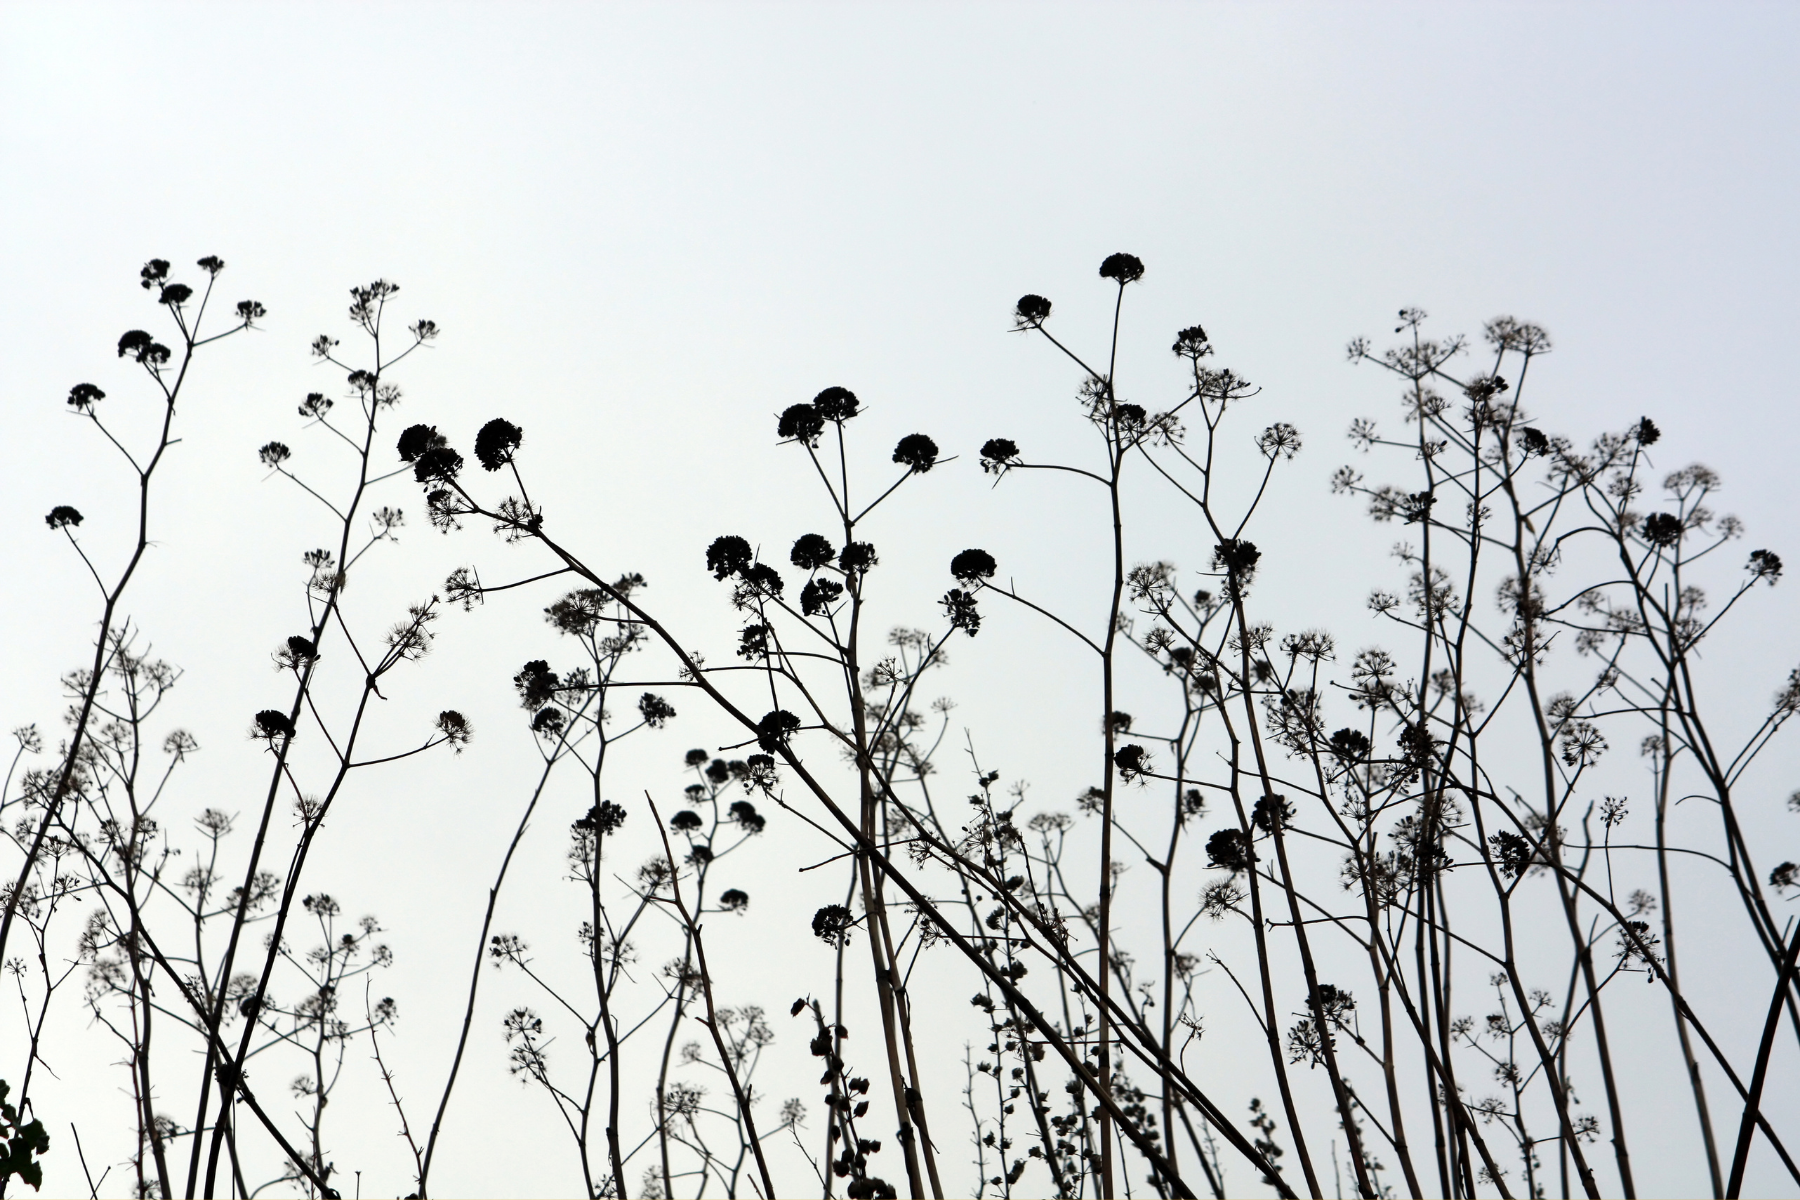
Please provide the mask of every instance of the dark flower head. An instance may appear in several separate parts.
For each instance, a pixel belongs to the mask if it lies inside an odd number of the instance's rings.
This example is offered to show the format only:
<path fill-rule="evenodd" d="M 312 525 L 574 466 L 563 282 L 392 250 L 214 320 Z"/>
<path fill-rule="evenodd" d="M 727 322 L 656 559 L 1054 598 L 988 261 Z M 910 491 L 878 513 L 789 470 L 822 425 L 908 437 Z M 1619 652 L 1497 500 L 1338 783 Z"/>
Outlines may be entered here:
<path fill-rule="evenodd" d="M 90 411 L 94 403 L 104 398 L 105 394 L 101 389 L 90 383 L 79 383 L 70 390 L 67 403 L 76 410 L 84 413 Z"/>
<path fill-rule="evenodd" d="M 168 347 L 155 342 L 147 332 L 140 330 L 132 330 L 121 336 L 118 345 L 118 356 L 123 357 L 129 355 L 138 363 L 154 367 L 166 364 L 172 355 Z"/>
<path fill-rule="evenodd" d="M 264 465 L 271 468 L 277 468 L 291 456 L 291 451 L 286 445 L 277 441 L 272 441 L 259 448 L 259 458 Z"/>
<path fill-rule="evenodd" d="M 836 549 L 828 539 L 816 533 L 808 533 L 797 539 L 793 545 L 789 560 L 797 567 L 807 570 L 815 570 L 831 563 L 836 557 Z"/>
<path fill-rule="evenodd" d="M 1767 579 L 1771 585 L 1778 581 L 1783 568 L 1782 560 L 1775 552 L 1760 549 L 1750 552 L 1748 568 L 1755 578 Z"/>
<path fill-rule="evenodd" d="M 892 461 L 908 466 L 916 473 L 925 473 L 937 462 L 938 448 L 935 442 L 926 435 L 915 433 L 904 437 L 899 441 L 893 453 Z"/>
<path fill-rule="evenodd" d="M 497 417 L 481 427 L 481 432 L 475 435 L 475 461 L 481 462 L 481 471 L 497 471 L 513 460 L 513 454 L 526 436 L 518 426 Z"/>
<path fill-rule="evenodd" d="M 473 732 L 472 725 L 464 715 L 455 710 L 443 710 L 439 715 L 436 724 L 437 728 L 458 754 L 471 741 Z"/>
<path fill-rule="evenodd" d="M 1662 437 L 1659 429 L 1649 417 L 1643 417 L 1633 431 L 1640 445 L 1647 446 L 1655 444 Z"/>
<path fill-rule="evenodd" d="M 492 472 L 512 461 L 515 453 L 522 441 L 522 432 L 519 427 L 503 419 L 496 418 L 483 425 L 476 437 L 474 451 L 477 459 L 484 470 Z"/>
<path fill-rule="evenodd" d="M 1255 825 L 1264 831 L 1272 833 L 1278 824 L 1281 828 L 1287 828 L 1296 810 L 1280 795 L 1265 795 L 1258 800 L 1254 806 L 1252 818 Z"/>
<path fill-rule="evenodd" d="M 960 589 L 950 589 L 940 601 L 952 628 L 962 630 L 972 637 L 978 633 L 981 620 L 975 597 Z"/>
<path fill-rule="evenodd" d="M 159 293 L 158 302 L 165 305 L 178 306 L 188 301 L 193 296 L 192 288 L 187 285 L 179 283 L 171 283 L 162 287 Z"/>
<path fill-rule="evenodd" d="M 196 265 L 214 277 L 224 269 L 225 263 L 216 256 L 207 256 L 197 260 Z"/>
<path fill-rule="evenodd" d="M 652 693 L 646 692 L 640 697 L 638 708 L 645 723 L 653 728 L 663 728 L 668 720 L 676 716 L 676 711 L 670 703 Z"/>
<path fill-rule="evenodd" d="M 682 810 L 674 814 L 670 819 L 669 824 L 671 829 L 680 833 L 689 833 L 699 830 L 703 824 L 703 820 L 697 813 L 690 810 Z"/>
<path fill-rule="evenodd" d="M 710 756 L 706 750 L 697 748 L 688 751 L 684 757 L 684 764 L 690 768 L 704 767 L 708 763 Z"/>
<path fill-rule="evenodd" d="M 1034 294 L 1027 294 L 1020 297 L 1015 306 L 1014 316 L 1015 328 L 1022 329 L 1034 327 L 1041 324 L 1051 314 L 1052 304 L 1047 298 Z"/>
<path fill-rule="evenodd" d="M 1276 422 L 1265 429 L 1257 438 L 1257 444 L 1262 453 L 1272 460 L 1279 457 L 1291 460 L 1298 454 L 1301 448 L 1301 437 L 1296 427 L 1286 422 Z"/>
<path fill-rule="evenodd" d="M 1334 752 L 1348 761 L 1360 761 L 1367 757 L 1371 749 L 1371 744 L 1367 736 L 1354 729 L 1343 728 L 1331 735 L 1330 744 Z"/>
<path fill-rule="evenodd" d="M 1118 282 L 1121 286 L 1136 281 L 1142 277 L 1145 269 L 1142 261 L 1135 256 L 1123 253 L 1115 253 L 1108 256 L 1103 262 L 1099 271 L 1100 276 Z"/>
<path fill-rule="evenodd" d="M 1113 756 L 1113 761 L 1125 780 L 1130 781 L 1149 771 L 1150 767 L 1147 754 L 1143 746 L 1133 743 L 1120 748 Z"/>
<path fill-rule="evenodd" d="M 432 425 L 416 424 L 404 430 L 397 442 L 397 451 L 402 462 L 415 463 L 427 450 L 447 445 L 447 441 Z M 313 405 L 313 396 L 309 396 L 301 411 Z"/>
<path fill-rule="evenodd" d="M 1531 843 L 1517 833 L 1501 830 L 1488 839 L 1494 850 L 1494 857 L 1499 860 L 1501 870 L 1508 878 L 1517 878 L 1529 868 L 1534 854 Z"/>
<path fill-rule="evenodd" d="M 778 572 L 766 564 L 756 563 L 743 570 L 742 576 L 746 585 L 758 593 L 772 597 L 780 597 L 784 588 L 784 582 Z"/>
<path fill-rule="evenodd" d="M 713 540 L 706 553 L 706 567 L 714 573 L 716 579 L 722 580 L 747 568 L 754 559 L 750 545 L 744 538 L 733 535 L 726 535 Z"/>
<path fill-rule="evenodd" d="M 1134 429 L 1141 428 L 1147 419 L 1147 412 L 1142 406 L 1131 403 L 1122 403 L 1116 406 L 1115 413 L 1116 421 L 1121 428 Z"/>
<path fill-rule="evenodd" d="M 561 732 L 566 722 L 566 715 L 558 708 L 551 706 L 542 709 L 535 714 L 531 722 L 532 731 L 552 738 Z"/>
<path fill-rule="evenodd" d="M 702 843 L 693 845 L 687 858 L 689 863 L 699 866 L 703 866 L 713 860 L 714 855 L 708 845 Z"/>
<path fill-rule="evenodd" d="M 833 904 L 818 908 L 812 921 L 813 934 L 831 945 L 840 947 L 847 944 L 851 928 L 854 922 L 848 909 L 841 905 Z"/>
<path fill-rule="evenodd" d="M 1475 378 L 1464 389 L 1464 395 L 1470 400 L 1478 404 L 1490 401 L 1495 397 L 1508 391 L 1510 386 L 1502 376 L 1493 375 Z"/>
<path fill-rule="evenodd" d="M 426 449 L 414 462 L 415 479 L 422 484 L 434 482 L 448 483 L 453 481 L 460 472 L 464 461 L 458 452 L 446 445 L 438 445 Z"/>
<path fill-rule="evenodd" d="M 306 418 L 317 418 L 325 416 L 333 406 L 333 402 L 322 394 L 317 392 L 308 394 L 304 400 L 298 407 L 298 414 Z"/>
<path fill-rule="evenodd" d="M 46 517 L 46 522 L 49 527 L 54 530 L 80 525 L 83 519 L 82 514 L 72 506 L 60 505 L 54 507 Z"/>
<path fill-rule="evenodd" d="M 1196 325 L 1180 330 L 1172 347 L 1172 353 L 1195 360 L 1213 353 L 1207 334 L 1203 327 Z"/>
<path fill-rule="evenodd" d="M 1537 325 L 1520 321 L 1510 316 L 1500 316 L 1488 322 L 1483 333 L 1489 344 L 1497 348 L 1532 355 L 1550 352 L 1551 344 L 1547 332 Z M 1423 311 L 1402 309 L 1402 319 L 1411 322 L 1424 317 Z"/>
<path fill-rule="evenodd" d="M 1682 522 L 1678 516 L 1668 513 L 1655 513 L 1645 518 L 1642 529 L 1644 538 L 1653 545 L 1661 547 L 1672 547 L 1679 541 L 1683 531 Z"/>
<path fill-rule="evenodd" d="M 734 912 L 743 912 L 747 907 L 749 900 L 747 893 L 740 889 L 733 888 L 725 890 L 719 897 L 719 903 L 723 909 Z"/>
<path fill-rule="evenodd" d="M 851 542 L 845 546 L 839 556 L 838 563 L 840 569 L 847 573 L 869 570 L 879 562 L 876 551 L 871 543 L 863 542 Z"/>
<path fill-rule="evenodd" d="M 1405 524 L 1422 523 L 1429 523 L 1431 510 L 1435 503 L 1436 496 L 1428 491 L 1408 494 L 1397 506 Z"/>
<path fill-rule="evenodd" d="M 612 833 L 622 827 L 627 814 L 623 807 L 610 801 L 606 801 L 591 807 L 587 814 L 573 823 L 572 828 L 582 831 L 595 832 L 602 834 Z"/>
<path fill-rule="evenodd" d="M 289 637 L 286 641 L 286 647 L 296 660 L 305 660 L 315 658 L 318 652 L 314 641 L 303 636 L 296 635 Z"/>
<path fill-rule="evenodd" d="M 984 443 L 980 450 L 982 470 L 987 473 L 1002 474 L 1008 467 L 1017 463 L 1019 458 L 1019 448 L 1011 439 L 995 438 Z"/>
<path fill-rule="evenodd" d="M 151 259 L 140 271 L 141 286 L 147 290 L 154 286 L 159 284 L 166 279 L 171 265 L 167 260 Z"/>
<path fill-rule="evenodd" d="M 801 591 L 801 609 L 804 616 L 813 616 L 825 611 L 840 598 L 844 590 L 843 585 L 831 579 L 816 578 L 809 581 Z"/>
<path fill-rule="evenodd" d="M 525 664 L 519 673 L 513 677 L 513 683 L 521 698 L 522 707 L 534 710 L 549 702 L 561 685 L 558 675 L 550 669 L 546 660 L 534 660 Z"/>
<path fill-rule="evenodd" d="M 803 403 L 791 406 L 782 412 L 778 421 L 778 436 L 783 440 L 795 440 L 815 448 L 824 426 L 824 420 L 813 405 Z"/>
<path fill-rule="evenodd" d="M 276 710 L 263 710 L 255 713 L 253 735 L 272 740 L 277 737 L 293 738 L 296 732 L 293 720 L 285 714 Z"/>
<path fill-rule="evenodd" d="M 428 508 L 428 518 L 434 527 L 445 533 L 461 527 L 456 517 L 472 510 L 459 507 L 453 493 L 448 488 L 437 488 L 427 492 L 425 497 Z M 465 593 L 465 606 L 468 596 L 477 595 L 479 592 Z"/>
<path fill-rule="evenodd" d="M 832 386 L 823 390 L 814 398 L 813 406 L 822 419 L 841 423 L 857 415 L 859 411 L 859 401 L 854 393 L 840 386 Z"/>
<path fill-rule="evenodd" d="M 772 754 L 787 743 L 792 733 L 800 727 L 800 718 L 785 710 L 776 709 L 768 713 L 756 726 L 758 744 L 761 749 Z"/>
<path fill-rule="evenodd" d="M 749 833 L 761 833 L 766 825 L 766 819 L 758 812 L 753 804 L 746 800 L 737 800 L 730 805 L 729 812 L 731 819 L 738 824 Z"/>
<path fill-rule="evenodd" d="M 753 622 L 740 630 L 740 644 L 738 650 L 738 656 L 754 662 L 766 657 L 769 653 L 768 637 L 770 632 L 768 625 L 758 622 Z"/>
<path fill-rule="evenodd" d="M 984 550 L 971 548 L 963 551 L 954 556 L 950 564 L 950 571 L 955 578 L 967 584 L 975 584 L 981 580 L 993 578 L 997 569 L 997 563 L 993 556 Z"/>
<path fill-rule="evenodd" d="M 723 758 L 714 758 L 704 771 L 709 782 L 721 786 L 729 781 L 731 774 L 728 763 Z"/>
<path fill-rule="evenodd" d="M 1240 595 L 1254 576 L 1261 553 L 1254 544 L 1244 539 L 1232 538 L 1220 542 L 1215 548 L 1213 564 L 1215 570 L 1223 570 L 1227 576 L 1227 595 Z"/>
<path fill-rule="evenodd" d="M 740 781 L 746 788 L 757 788 L 769 795 L 778 781 L 775 759 L 770 754 L 752 754 L 744 761 Z M 761 817 L 757 817 L 758 823 L 752 832 L 760 832 L 761 826 Z M 737 769 L 738 765 L 735 761 L 732 765 L 734 775 L 739 775 Z"/>
<path fill-rule="evenodd" d="M 267 311 L 261 303 L 253 300 L 243 300 L 236 305 L 236 315 L 247 324 L 267 315 Z"/>
<path fill-rule="evenodd" d="M 1524 451 L 1527 456 L 1541 456 L 1549 453 L 1551 446 L 1548 437 L 1539 430 L 1532 427 L 1523 427 L 1519 432 Z"/>
<path fill-rule="evenodd" d="M 1207 851 L 1210 867 L 1230 870 L 1234 872 L 1248 869 L 1255 858 L 1248 835 L 1236 828 L 1223 828 L 1212 834 L 1207 843 Z"/>

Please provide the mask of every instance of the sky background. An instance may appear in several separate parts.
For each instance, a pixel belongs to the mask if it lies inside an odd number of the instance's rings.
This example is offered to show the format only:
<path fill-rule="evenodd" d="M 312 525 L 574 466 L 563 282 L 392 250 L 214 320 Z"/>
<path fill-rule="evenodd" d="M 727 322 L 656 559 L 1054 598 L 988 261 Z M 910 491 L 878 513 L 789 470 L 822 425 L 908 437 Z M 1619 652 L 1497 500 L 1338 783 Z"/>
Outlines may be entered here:
<path fill-rule="evenodd" d="M 1544 427 L 1581 441 L 1650 415 L 1663 430 L 1659 468 L 1705 461 L 1726 479 L 1719 506 L 1794 562 L 1795 383 L 1788 352 L 1799 315 L 1800 9 L 1778 4 L 259 4 L 0 5 L 0 329 L 0 445 L 8 449 L 0 720 L 54 727 L 60 674 L 81 659 L 93 602 L 78 563 L 40 521 L 53 503 L 82 509 L 84 543 L 104 564 L 129 545 L 127 479 L 61 402 L 72 382 L 93 379 L 126 429 L 148 401 L 112 351 L 118 332 L 160 317 L 135 280 L 144 259 L 223 256 L 226 299 L 253 296 L 270 309 L 263 330 L 219 344 L 201 363 L 133 613 L 160 654 L 189 672 L 173 704 L 206 748 L 185 783 L 194 802 L 249 809 L 260 768 L 243 722 L 283 693 L 265 655 L 301 622 L 302 552 L 324 536 L 319 511 L 257 463 L 256 446 L 280 437 L 311 480 L 331 481 L 330 448 L 293 415 L 301 395 L 333 386 L 305 351 L 321 331 L 346 338 L 346 288 L 380 276 L 401 282 L 400 310 L 437 321 L 444 336 L 405 367 L 403 420 L 436 422 L 462 444 L 492 415 L 519 422 L 537 497 L 605 570 L 642 570 L 659 602 L 726 651 L 730 613 L 699 567 L 702 546 L 725 531 L 775 545 L 822 521 L 807 478 L 774 439 L 773 413 L 836 383 L 868 404 L 861 451 L 879 475 L 895 437 L 922 430 L 963 459 L 921 481 L 889 528 L 892 623 L 932 624 L 948 553 L 984 544 L 1020 582 L 1079 616 L 1105 603 L 1082 579 L 1105 529 L 1078 497 L 1034 477 L 990 489 L 973 453 L 988 436 L 1012 436 L 1035 458 L 1083 453 L 1070 372 L 1045 346 L 1007 332 L 1013 299 L 1030 290 L 1055 300 L 1058 326 L 1085 347 L 1101 344 L 1112 293 L 1093 273 L 1107 252 L 1138 253 L 1149 272 L 1127 298 L 1120 390 L 1154 408 L 1180 388 L 1172 331 L 1201 321 L 1226 364 L 1263 386 L 1241 434 L 1287 419 L 1308 439 L 1259 525 L 1270 617 L 1282 629 L 1324 624 L 1352 647 L 1375 639 L 1362 598 L 1395 578 L 1383 530 L 1326 487 L 1353 416 L 1397 417 L 1393 385 L 1343 358 L 1348 338 L 1386 335 L 1401 305 L 1423 306 L 1436 333 L 1470 332 L 1501 312 L 1542 323 L 1556 340 L 1527 401 Z M 431 989 L 466 970 L 483 883 L 517 811 L 534 753 L 505 681 L 523 660 L 556 652 L 537 592 L 452 618 L 383 734 L 403 741 L 442 695 L 475 716 L 482 737 L 464 758 L 372 777 L 340 821 L 318 882 L 389 926 L 416 1093 L 433 1092 L 448 1018 Z M 944 684 L 985 761 L 1059 799 L 1085 787 L 1093 715 L 1076 662 L 1015 615 L 956 647 Z M 358 618 L 379 628 L 461 562 L 532 565 L 473 531 L 445 540 L 425 528 L 415 490 L 391 484 L 415 525 L 371 567 Z M 1721 704 L 1758 711 L 1800 655 L 1791 587 L 1764 592 L 1714 652 Z M 1137 556 L 1200 566 L 1211 542 L 1147 492 Z M 1784 749 L 1756 779 L 1774 856 L 1797 840 L 1783 806 L 1800 761 Z M 642 781 L 674 791 L 680 752 L 716 736 L 698 721 L 649 738 Z M 819 961 L 769 957 L 764 941 L 742 966 L 771 1012 Z M 569 901 L 556 875 L 558 815 L 509 920 Z M 471 1149 L 446 1168 L 473 1191 L 504 1192 L 512 1176 Z M 404 1187 L 386 1130 L 343 1134 L 377 1173 Z M 772 865 L 760 882 L 775 912 L 811 912 L 812 896 Z M 481 1119 L 521 1131 L 547 1114 L 506 1110 Z M 70 1087 L 107 1095 L 117 1079 L 69 1071 Z M 483 1086 L 510 1088 L 490 1036 Z M 1679 1176 L 1645 1187 L 1673 1195 L 1701 1184 Z"/>

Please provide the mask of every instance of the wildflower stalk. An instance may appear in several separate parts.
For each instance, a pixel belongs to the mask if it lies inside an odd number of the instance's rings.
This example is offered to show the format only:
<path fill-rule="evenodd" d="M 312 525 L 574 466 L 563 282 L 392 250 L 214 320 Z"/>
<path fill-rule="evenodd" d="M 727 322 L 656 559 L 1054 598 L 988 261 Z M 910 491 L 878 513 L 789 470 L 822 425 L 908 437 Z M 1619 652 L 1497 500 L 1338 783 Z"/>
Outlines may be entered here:
<path fill-rule="evenodd" d="M 43 853 L 46 838 L 60 817 L 61 807 L 75 780 L 97 694 L 104 678 L 120 606 L 150 544 L 151 485 L 167 451 L 177 439 L 171 437 L 177 404 L 197 349 L 248 328 L 263 311 L 261 305 L 249 300 L 239 306 L 240 324 L 221 333 L 202 338 L 201 329 L 218 271 L 224 264 L 213 258 L 201 260 L 209 278 L 190 320 L 185 313 L 185 299 L 177 299 L 165 285 L 161 292 L 181 339 L 181 356 L 172 381 L 164 374 L 170 351 L 137 330 L 120 339 L 119 357 L 132 354 L 161 393 L 162 413 L 156 446 L 142 464 L 104 429 L 92 402 L 76 403 L 79 387 L 70 400 L 127 459 L 137 477 L 136 538 L 125 564 L 110 587 L 102 585 L 103 601 L 93 660 L 71 729 L 69 742 L 44 812 L 37 823 L 18 876 L 5 896 L 4 910 L 0 914 L 0 961 L 4 961 L 19 903 Z M 146 289 L 167 279 L 168 263 L 155 259 L 143 269 L 143 284 Z M 73 519 L 60 524 L 65 533 L 82 519 L 70 509 Z M 52 526 L 59 512 L 52 512 Z"/>
<path fill-rule="evenodd" d="M 776 1195 L 756 1129 L 751 1097 L 739 1079 L 734 1055 L 723 1040 L 713 996 L 711 976 L 706 960 L 701 928 L 682 898 L 678 865 L 669 846 L 667 833 L 652 797 L 646 790 L 645 797 L 657 826 L 671 873 L 670 886 L 683 928 L 691 939 L 698 962 L 700 980 L 708 1014 L 702 1023 L 711 1035 L 734 1094 L 734 1098 L 747 1130 L 747 1138 L 761 1178 L 765 1199 Z"/>
<path fill-rule="evenodd" d="M 1782 1007 L 1782 1001 L 1800 953 L 1800 927 L 1796 927 L 1791 937 L 1764 1026 L 1733 1156 L 1733 1162 L 1726 1192 L 1727 1200 L 1736 1200 L 1740 1195 L 1751 1142 L 1760 1112 L 1759 1106 Z"/>
<path fill-rule="evenodd" d="M 510 866 L 544 791 L 557 760 L 554 755 L 548 758 L 523 812 L 490 888 L 476 945 L 468 992 L 456 1047 L 419 1166 L 417 1185 L 420 1200 L 426 1200 L 430 1170 L 439 1135 L 465 1053 L 497 901 Z"/>

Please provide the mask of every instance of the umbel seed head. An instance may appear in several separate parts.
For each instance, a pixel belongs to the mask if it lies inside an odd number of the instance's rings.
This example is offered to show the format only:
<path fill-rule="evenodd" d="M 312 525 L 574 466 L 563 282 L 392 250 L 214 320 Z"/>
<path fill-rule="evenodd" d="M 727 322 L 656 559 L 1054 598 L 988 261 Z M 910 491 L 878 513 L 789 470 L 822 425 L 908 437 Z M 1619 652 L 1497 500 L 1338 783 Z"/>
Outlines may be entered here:
<path fill-rule="evenodd" d="M 1142 260 L 1133 255 L 1124 253 L 1115 253 L 1108 256 L 1101 265 L 1099 272 L 1101 277 L 1115 281 L 1122 286 L 1141 279 L 1145 270 Z"/>

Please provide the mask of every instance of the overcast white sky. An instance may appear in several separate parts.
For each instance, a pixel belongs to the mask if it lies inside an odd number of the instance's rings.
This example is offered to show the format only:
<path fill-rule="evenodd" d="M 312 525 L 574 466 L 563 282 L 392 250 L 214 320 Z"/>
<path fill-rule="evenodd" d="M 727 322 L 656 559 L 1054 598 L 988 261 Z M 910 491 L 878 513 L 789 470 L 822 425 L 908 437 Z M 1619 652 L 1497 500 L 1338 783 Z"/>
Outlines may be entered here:
<path fill-rule="evenodd" d="M 1661 466 L 1702 460 L 1721 472 L 1751 540 L 1800 559 L 1792 504 L 1800 441 L 1792 358 L 1800 279 L 1800 7 L 1750 4 L 115 4 L 0 5 L 0 446 L 6 447 L 0 721 L 54 725 L 58 674 L 79 659 L 91 604 L 75 562 L 40 523 L 51 504 L 76 504 L 102 558 L 126 538 L 121 477 L 61 401 L 76 380 L 100 382 L 121 411 L 134 390 L 111 348 L 119 332 L 156 317 L 134 277 L 145 258 L 225 257 L 224 292 L 267 304 L 266 331 L 223 344 L 203 365 L 136 612 L 161 653 L 189 669 L 180 717 L 206 744 L 193 786 L 227 793 L 259 770 L 240 728 L 275 692 L 264 655 L 299 624 L 299 552 L 316 543 L 314 515 L 256 464 L 255 447 L 275 436 L 312 455 L 292 406 L 321 383 L 305 345 L 343 327 L 345 288 L 381 275 L 403 283 L 402 310 L 438 321 L 444 337 L 404 378 L 407 420 L 435 421 L 462 441 L 494 414 L 517 420 L 552 516 L 581 519 L 596 558 L 645 573 L 675 610 L 724 629 L 722 596 L 700 592 L 699 549 L 722 531 L 777 543 L 817 520 L 805 479 L 773 447 L 772 413 L 835 382 L 869 402 L 871 454 L 917 428 L 964 457 L 913 509 L 922 561 L 984 543 L 1046 591 L 1100 530 L 1051 491 L 987 490 L 972 451 L 994 434 L 1061 451 L 1078 445 L 1067 371 L 1007 328 L 1013 299 L 1028 290 L 1052 297 L 1064 330 L 1096 343 L 1109 299 L 1093 271 L 1111 250 L 1136 252 L 1150 269 L 1129 298 L 1122 388 L 1151 405 L 1177 385 L 1166 347 L 1173 329 L 1203 321 L 1226 363 L 1264 386 L 1255 423 L 1285 418 L 1309 438 L 1259 541 L 1297 548 L 1264 561 L 1282 617 L 1369 639 L 1361 597 L 1388 579 L 1387 540 L 1325 486 L 1351 417 L 1395 413 L 1389 385 L 1343 363 L 1349 337 L 1386 334 L 1400 305 L 1422 305 L 1446 334 L 1506 312 L 1544 324 L 1556 340 L 1533 404 L 1544 426 L 1581 440 L 1649 414 L 1665 430 Z M 462 972 L 477 887 L 446 899 L 432 880 L 491 868 L 493 836 L 510 823 L 531 751 L 504 684 L 519 662 L 554 650 L 532 597 L 449 623 L 420 705 L 446 694 L 479 718 L 483 738 L 452 774 L 433 768 L 370 794 L 320 881 L 382 914 L 406 969 L 442 953 Z M 1075 731 L 1093 724 L 1062 663 L 1027 654 L 1037 630 L 997 629 L 957 661 L 970 727 L 1007 770 L 1059 796 L 1086 782 L 1052 740 L 974 698 L 982 671 L 1001 671 Z M 473 533 L 448 544 L 416 522 L 361 618 L 379 626 L 459 562 L 500 553 Z M 1794 664 L 1796 605 L 1773 591 L 1720 654 L 1756 706 Z M 1152 523 L 1138 555 L 1195 563 L 1210 546 L 1174 519 Z M 441 1035 L 424 972 L 409 979 L 416 1044 Z M 893 621 L 928 622 L 937 573 L 897 598 Z M 505 1191 L 504 1171 L 461 1162 L 471 1190 Z M 420 1049 L 416 1093 L 430 1092 L 441 1056 Z M 701 730 L 658 741 L 669 764 Z M 1793 785 L 1770 777 L 1771 809 Z"/>

